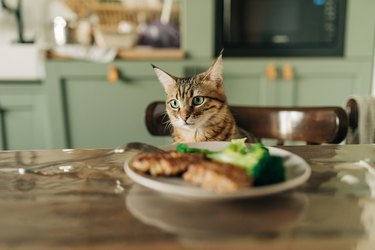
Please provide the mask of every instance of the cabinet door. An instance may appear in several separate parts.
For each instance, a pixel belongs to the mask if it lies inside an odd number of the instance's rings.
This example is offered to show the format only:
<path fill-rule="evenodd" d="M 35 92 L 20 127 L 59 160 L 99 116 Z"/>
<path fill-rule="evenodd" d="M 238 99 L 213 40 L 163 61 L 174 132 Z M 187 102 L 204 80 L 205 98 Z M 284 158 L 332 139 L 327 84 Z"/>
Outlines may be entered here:
<path fill-rule="evenodd" d="M 0 98 L 0 128 L 1 126 L 0 135 L 0 149 L 5 150 L 41 149 L 49 148 L 49 132 L 47 124 L 47 119 L 46 115 L 47 113 L 43 96 L 39 94 L 32 94 L 33 90 L 25 89 L 18 91 L 1 89 Z"/>
<path fill-rule="evenodd" d="M 145 123 L 145 113 L 147 105 L 153 101 L 166 99 L 164 91 L 149 63 L 120 63 L 116 65 L 120 73 L 120 79 L 113 83 L 108 81 L 106 76 L 108 65 L 102 64 L 73 62 L 69 64 L 50 62 L 47 66 L 47 89 L 49 97 L 51 120 L 53 131 L 53 138 L 55 147 L 86 148 L 111 148 L 132 141 L 139 141 L 159 145 L 170 143 L 172 138 L 151 136 L 147 130 Z M 180 75 L 182 70 L 172 64 L 162 68 L 170 68 L 172 73 Z"/>
<path fill-rule="evenodd" d="M 67 124 L 68 140 L 68 145 L 73 148 L 102 147 L 114 147 L 130 141 L 140 141 L 155 144 L 161 144 L 164 138 L 154 138 L 149 135 L 145 125 L 145 111 L 148 104 L 155 100 L 164 100 L 163 90 L 157 82 L 145 79 L 139 82 L 110 84 L 106 80 L 94 79 L 70 79 L 64 83 L 65 111 L 65 117 Z"/>
<path fill-rule="evenodd" d="M 296 76 L 291 82 L 294 87 L 293 97 L 295 105 L 302 106 L 327 105 L 344 106 L 349 96 L 354 94 L 367 95 L 371 94 L 371 80 L 372 64 L 371 62 L 351 61 L 312 61 L 306 62 L 301 62 L 295 65 Z"/>

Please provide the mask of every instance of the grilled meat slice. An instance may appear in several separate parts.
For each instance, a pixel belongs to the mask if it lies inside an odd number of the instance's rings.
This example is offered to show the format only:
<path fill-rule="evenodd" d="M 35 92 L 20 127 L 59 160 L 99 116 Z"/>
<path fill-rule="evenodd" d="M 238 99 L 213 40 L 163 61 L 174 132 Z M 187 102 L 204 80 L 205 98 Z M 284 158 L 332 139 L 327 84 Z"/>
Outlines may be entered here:
<path fill-rule="evenodd" d="M 253 181 L 251 176 L 247 175 L 246 171 L 239 167 L 234 166 L 230 164 L 216 162 L 208 160 L 204 160 L 194 163 L 190 164 L 187 171 L 183 175 L 183 179 L 186 181 L 202 187 L 208 189 L 215 191 L 219 193 L 226 193 L 236 191 L 242 188 L 251 186 Z"/>
<path fill-rule="evenodd" d="M 140 172 L 144 173 L 148 173 L 154 176 L 175 176 L 180 174 L 186 171 L 188 166 L 192 163 L 203 160 L 205 155 L 201 154 L 190 154 L 182 153 L 174 151 L 163 153 L 142 153 L 138 155 L 130 162 L 130 166 L 134 169 Z"/>

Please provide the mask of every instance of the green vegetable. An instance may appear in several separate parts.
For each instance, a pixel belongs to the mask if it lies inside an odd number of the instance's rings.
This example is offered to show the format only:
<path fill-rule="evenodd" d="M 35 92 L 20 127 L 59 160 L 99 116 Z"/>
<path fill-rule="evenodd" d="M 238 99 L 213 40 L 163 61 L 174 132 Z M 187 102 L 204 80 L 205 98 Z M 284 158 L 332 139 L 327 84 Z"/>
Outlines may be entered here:
<path fill-rule="evenodd" d="M 262 158 L 259 162 L 252 170 L 252 175 L 254 179 L 254 186 L 259 186 L 277 183 L 281 182 L 285 180 L 285 169 L 283 164 L 283 160 L 281 157 L 277 156 L 271 156 L 270 154 L 270 156 Z"/>
<path fill-rule="evenodd" d="M 214 152 L 206 149 L 195 148 L 189 147 L 187 146 L 189 145 L 181 143 L 183 144 L 178 144 L 176 148 L 176 151 L 184 153 L 201 153 L 207 155 L 212 153 Z"/>
<path fill-rule="evenodd" d="M 285 170 L 282 158 L 277 156 L 271 156 L 268 149 L 263 144 L 259 143 L 252 144 L 249 148 L 245 143 L 245 139 L 237 139 L 232 141 L 223 151 L 212 151 L 204 149 L 190 148 L 185 144 L 179 144 L 176 149 L 177 151 L 187 153 L 201 153 L 206 154 L 207 157 L 215 161 L 233 164 L 234 165 L 245 169 L 248 175 L 252 176 L 254 179 L 254 185 L 258 186 L 271 184 L 281 182 L 285 180 Z"/>
<path fill-rule="evenodd" d="M 216 161 L 228 163 L 244 168 L 248 174 L 252 175 L 252 170 L 260 161 L 263 158 L 269 157 L 269 153 L 267 148 L 266 148 L 260 143 L 253 144 L 251 147 L 247 147 L 244 141 L 234 140 L 222 151 L 216 152 L 209 155 L 208 154 L 208 158 Z"/>
<path fill-rule="evenodd" d="M 244 139 L 235 139 L 231 140 L 231 143 L 222 151 L 227 152 L 234 152 L 238 153 L 245 154 L 249 151 L 249 148 L 245 145 L 246 138 L 242 138 Z"/>

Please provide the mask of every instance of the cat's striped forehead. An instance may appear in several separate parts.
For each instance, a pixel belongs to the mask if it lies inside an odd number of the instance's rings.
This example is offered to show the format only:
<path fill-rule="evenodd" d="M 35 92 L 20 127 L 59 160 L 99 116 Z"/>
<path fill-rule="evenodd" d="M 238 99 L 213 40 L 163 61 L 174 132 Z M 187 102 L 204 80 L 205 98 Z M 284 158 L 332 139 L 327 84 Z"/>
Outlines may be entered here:
<path fill-rule="evenodd" d="M 205 93 L 209 91 L 209 86 L 205 84 L 202 81 L 199 77 L 195 76 L 194 77 L 178 78 L 176 80 L 176 86 L 175 84 L 176 90 L 176 97 L 184 98 L 185 97 L 191 97 L 195 95 L 207 94 Z"/>
<path fill-rule="evenodd" d="M 194 85 L 198 83 L 198 81 L 197 77 L 187 77 L 183 78 L 177 78 L 176 81 L 177 85 L 185 86 L 190 85 Z"/>

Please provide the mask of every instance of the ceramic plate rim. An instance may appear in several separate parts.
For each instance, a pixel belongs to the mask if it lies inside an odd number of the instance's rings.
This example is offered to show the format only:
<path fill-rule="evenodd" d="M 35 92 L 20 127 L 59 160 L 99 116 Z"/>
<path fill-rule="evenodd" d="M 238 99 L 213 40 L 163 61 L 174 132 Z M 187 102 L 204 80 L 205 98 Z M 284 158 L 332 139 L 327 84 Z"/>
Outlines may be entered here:
<path fill-rule="evenodd" d="M 237 192 L 220 194 L 196 186 L 190 185 L 183 181 L 182 179 L 174 177 L 155 177 L 138 173 L 130 168 L 128 164 L 130 160 L 136 153 L 132 154 L 124 164 L 124 170 L 128 177 L 138 184 L 147 188 L 167 194 L 177 196 L 188 198 L 210 200 L 221 200 L 249 198 L 264 196 L 275 194 L 292 189 L 302 184 L 307 181 L 311 174 L 311 168 L 304 159 L 297 155 L 286 150 L 274 147 L 267 147 L 272 155 L 277 155 L 289 158 L 286 164 L 289 168 L 288 162 L 293 161 L 297 163 L 298 167 L 303 168 L 303 173 L 296 177 L 292 178 L 280 183 L 258 187 L 254 187 L 243 189 Z M 201 142 L 199 143 L 189 143 L 188 145 L 192 147 L 197 147 L 210 149 L 215 148 L 222 148 L 229 142 Z M 171 144 L 160 147 L 166 149 L 174 149 L 177 144 Z"/>

